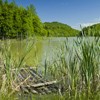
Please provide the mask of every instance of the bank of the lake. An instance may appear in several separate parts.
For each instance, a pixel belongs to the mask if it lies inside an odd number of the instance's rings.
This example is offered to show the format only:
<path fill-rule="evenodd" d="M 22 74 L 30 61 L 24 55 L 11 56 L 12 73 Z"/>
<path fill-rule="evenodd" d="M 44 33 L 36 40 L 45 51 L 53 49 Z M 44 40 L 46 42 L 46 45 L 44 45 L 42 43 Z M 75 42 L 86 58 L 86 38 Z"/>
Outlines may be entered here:
<path fill-rule="evenodd" d="M 90 99 L 99 100 L 100 96 L 100 68 L 100 56 L 99 58 L 100 52 L 100 41 L 99 37 L 78 37 L 64 38 L 66 37 L 58 38 L 51 37 L 49 38 L 29 38 L 21 40 L 10 39 L 6 40 L 1 40 L 0 43 L 0 58 L 2 61 L 3 66 L 0 65 L 1 70 L 0 73 L 1 76 L 0 81 L 0 98 L 2 98 L 2 100 L 13 100 L 16 98 L 21 97 L 21 99 L 25 99 L 25 98 L 29 97 L 29 100 L 37 100 L 37 98 L 42 100 L 46 100 L 50 98 L 52 95 L 52 100 L 57 100 L 57 98 L 64 100 L 67 98 L 69 100 L 79 100 Z M 42 95 L 38 94 L 38 96 L 33 94 L 29 92 L 29 96 L 25 97 L 23 92 L 18 92 L 13 88 L 19 87 L 12 83 L 14 83 L 18 74 L 18 70 L 13 77 L 11 69 L 19 69 L 29 67 L 27 66 L 36 67 L 36 71 L 44 77 L 43 79 L 53 80 L 57 80 L 58 84 L 59 82 L 58 92 L 54 94 L 46 95 Z M 16 97 L 17 96 L 15 94 L 20 95 Z M 24 81 L 20 83 L 22 84 Z M 11 96 L 8 95 L 12 94 L 11 95 Z"/>

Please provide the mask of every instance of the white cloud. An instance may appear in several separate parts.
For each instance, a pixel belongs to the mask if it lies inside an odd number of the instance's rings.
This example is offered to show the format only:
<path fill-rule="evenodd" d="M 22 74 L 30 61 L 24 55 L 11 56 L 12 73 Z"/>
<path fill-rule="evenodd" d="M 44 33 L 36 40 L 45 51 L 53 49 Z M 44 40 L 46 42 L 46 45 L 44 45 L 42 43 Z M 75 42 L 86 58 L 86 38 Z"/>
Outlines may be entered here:
<path fill-rule="evenodd" d="M 95 18 L 93 21 L 86 23 L 82 23 L 81 26 L 84 27 L 90 26 L 94 24 L 100 23 L 100 16 L 99 18 Z"/>
<path fill-rule="evenodd" d="M 83 27 L 85 27 L 90 26 L 97 23 L 98 22 L 92 22 L 94 23 L 90 22 L 92 23 L 84 23 L 80 25 Z"/>

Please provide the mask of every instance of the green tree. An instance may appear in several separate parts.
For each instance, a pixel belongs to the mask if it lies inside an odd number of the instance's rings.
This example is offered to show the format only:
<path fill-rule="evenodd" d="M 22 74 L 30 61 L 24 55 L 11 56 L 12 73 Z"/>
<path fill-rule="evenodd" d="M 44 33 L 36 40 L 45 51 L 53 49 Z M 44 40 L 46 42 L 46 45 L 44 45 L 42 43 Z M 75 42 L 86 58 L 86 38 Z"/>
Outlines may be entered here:
<path fill-rule="evenodd" d="M 8 4 L 8 0 L 5 0 L 4 3 L 7 4 Z"/>
<path fill-rule="evenodd" d="M 85 26 L 82 30 L 85 35 L 92 36 L 100 36 L 100 23 L 99 23 L 97 24 L 96 24 L 86 27 Z M 83 32 L 80 32 L 80 36 L 81 34 Z"/>
<path fill-rule="evenodd" d="M 36 15 L 36 13 L 37 15 L 36 10 L 33 4 L 29 4 L 31 5 L 27 7 L 27 10 Z"/>
<path fill-rule="evenodd" d="M 0 0 L 0 6 L 4 3 L 2 2 L 4 1 Z"/>
<path fill-rule="evenodd" d="M 48 36 L 56 36 L 60 37 L 67 36 L 76 36 L 79 32 L 80 31 L 76 30 L 65 24 L 57 22 L 50 22 L 52 23 L 48 22 L 45 22 L 44 24 L 45 26 L 43 27 L 47 30 Z"/>

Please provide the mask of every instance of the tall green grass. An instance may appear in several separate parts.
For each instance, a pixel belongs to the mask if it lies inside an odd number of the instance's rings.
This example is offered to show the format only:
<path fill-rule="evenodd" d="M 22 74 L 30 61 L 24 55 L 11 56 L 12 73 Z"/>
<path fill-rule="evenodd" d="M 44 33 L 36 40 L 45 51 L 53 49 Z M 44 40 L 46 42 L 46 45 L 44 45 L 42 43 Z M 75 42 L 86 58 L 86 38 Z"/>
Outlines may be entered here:
<path fill-rule="evenodd" d="M 78 39 L 74 41 L 73 48 L 70 49 L 68 45 L 68 40 L 65 41 L 64 44 L 59 51 L 59 54 L 57 55 L 57 59 L 55 59 L 55 61 L 51 63 L 50 64 L 46 58 L 44 66 L 44 73 L 43 71 L 44 78 L 52 80 L 57 80 L 58 82 L 58 92 L 55 94 L 45 95 L 41 95 L 35 96 L 37 95 L 32 95 L 31 98 L 29 96 L 29 100 L 36 100 L 40 99 L 41 100 L 49 100 L 49 98 L 53 100 L 95 100 L 99 100 L 100 96 L 100 39 L 96 37 L 93 41 L 89 41 L 88 37 L 83 37 L 81 38 L 76 38 Z M 24 67 L 24 62 L 25 58 L 30 51 L 34 43 L 30 41 L 26 42 L 26 47 L 24 48 L 24 52 L 17 60 L 13 57 L 11 49 L 10 44 L 11 41 L 6 40 L 2 45 L 3 48 L 2 48 L 0 52 L 0 56 L 3 61 L 4 65 L 5 66 L 1 68 L 0 73 L 0 97 L 1 100 L 14 100 L 19 98 L 15 95 L 17 94 L 15 89 L 19 86 L 13 87 L 13 83 L 15 79 L 16 81 L 16 76 L 18 74 L 18 70 L 22 67 Z M 18 69 L 16 70 L 15 71 L 16 75 L 14 76 L 13 73 L 12 69 Z"/>
<path fill-rule="evenodd" d="M 53 79 L 57 79 L 60 83 L 61 87 L 60 88 L 61 91 L 66 91 L 64 94 L 67 99 L 68 100 L 85 100 L 83 99 L 92 100 L 98 100 L 100 97 L 99 92 L 100 94 L 100 40 L 99 38 L 95 38 L 93 41 L 89 41 L 87 36 L 82 38 L 77 38 L 79 39 L 75 41 L 74 48 L 71 50 L 69 52 L 67 48 L 66 51 L 68 52 L 64 52 L 69 54 L 68 59 L 66 59 L 66 56 L 61 56 L 63 55 L 62 52 L 60 58 L 59 56 L 59 61 L 55 61 L 55 63 L 54 63 L 47 68 L 49 69 L 45 68 L 47 69 L 50 76 L 52 76 Z M 62 51 L 64 50 L 61 47 Z M 64 92 L 60 92 L 62 93 Z"/>
<path fill-rule="evenodd" d="M 18 85 L 17 87 L 15 83 L 14 83 L 17 77 L 18 73 L 20 69 L 21 68 L 25 66 L 24 63 L 24 61 L 27 55 L 31 50 L 32 49 L 34 44 L 34 40 L 32 38 L 30 42 L 29 40 L 25 42 L 27 43 L 26 44 L 23 49 L 24 49 L 24 51 L 22 55 L 20 55 L 20 51 L 18 51 L 17 50 L 16 55 L 18 54 L 18 57 L 15 57 L 18 59 L 15 59 L 15 58 L 12 52 L 11 47 L 11 42 L 13 41 L 6 39 L 8 40 L 4 39 L 6 40 L 1 41 L 1 48 L 0 55 L 0 59 L 2 62 L 2 67 L 0 62 L 0 69 L 1 67 L 0 74 L 0 98 L 2 100 L 15 100 L 17 97 L 15 95 Z M 21 42 L 24 40 L 19 40 L 21 44 Z M 15 48 L 18 49 L 18 47 Z"/>

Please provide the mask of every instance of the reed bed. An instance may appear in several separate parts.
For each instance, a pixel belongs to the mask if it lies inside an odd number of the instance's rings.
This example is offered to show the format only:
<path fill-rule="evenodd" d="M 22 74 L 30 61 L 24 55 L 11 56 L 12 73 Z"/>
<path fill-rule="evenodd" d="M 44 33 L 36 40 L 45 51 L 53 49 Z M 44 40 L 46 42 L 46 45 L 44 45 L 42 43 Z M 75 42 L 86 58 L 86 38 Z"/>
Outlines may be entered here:
<path fill-rule="evenodd" d="M 29 39 L 28 42 L 26 40 L 26 45 L 23 47 L 24 51 L 22 55 L 18 49 L 18 47 L 16 47 L 17 51 L 15 55 L 16 55 L 16 59 L 14 56 L 11 49 L 11 44 L 12 40 L 8 39 L 6 39 L 1 41 L 0 42 L 1 42 L 0 47 L 0 99 L 3 100 L 14 100 L 19 99 L 16 96 L 17 87 L 21 87 L 20 86 L 16 86 L 16 84 L 14 82 L 16 79 L 20 69 L 23 67 L 24 69 L 25 65 L 25 61 L 24 61 L 27 55 L 31 50 L 34 44 L 34 40 L 32 39 L 31 38 L 31 43 Z M 25 40 L 16 40 L 14 41 L 19 41 L 22 46 L 21 42 Z"/>
<path fill-rule="evenodd" d="M 100 40 L 97 36 L 93 41 L 89 42 L 88 37 L 80 37 L 82 38 L 77 38 L 74 42 L 73 48 L 71 49 L 68 48 L 67 39 L 66 37 L 66 41 L 64 43 L 64 44 L 59 51 L 59 55 L 58 53 L 57 58 L 54 62 L 50 63 L 46 60 L 45 61 L 43 73 L 44 78 L 48 79 L 57 80 L 59 86 L 58 93 L 54 94 L 46 95 L 30 95 L 32 96 L 26 99 L 29 100 L 48 100 L 52 98 L 52 100 L 85 100 L 83 99 L 90 100 L 99 100 L 100 96 Z M 0 51 L 0 59 L 3 61 L 0 61 L 0 99 L 3 100 L 18 100 L 18 98 L 16 94 L 18 94 L 19 93 L 14 90 L 13 83 L 14 81 L 18 72 L 18 70 L 15 70 L 15 76 L 13 76 L 12 69 L 19 69 L 22 67 L 24 67 L 24 63 L 23 63 L 26 56 L 30 51 L 34 43 L 32 42 L 28 42 L 28 43 L 24 49 L 25 49 L 25 51 L 22 56 L 18 59 L 17 60 L 13 58 L 12 53 L 10 47 L 10 41 L 7 40 L 7 41 L 0 46 L 4 48 L 1 48 Z M 2 66 L 1 62 L 2 62 L 4 66 L 2 68 L 1 64 Z M 66 56 L 67 54 L 67 58 Z"/>
<path fill-rule="evenodd" d="M 59 85 L 60 83 L 59 90 L 59 91 L 61 95 L 65 96 L 66 99 L 64 100 L 85 100 L 83 99 L 90 100 L 99 100 L 100 96 L 100 40 L 97 36 L 93 41 L 90 42 L 88 39 L 88 37 L 81 37 L 83 38 L 79 38 L 73 42 L 75 42 L 76 43 L 72 46 L 74 47 L 73 49 L 68 51 L 68 48 L 65 48 L 66 49 L 65 51 L 67 52 L 61 52 L 61 56 L 58 56 L 59 60 L 60 61 L 54 61 L 56 62 L 46 68 L 49 76 L 52 76 L 53 79 L 55 79 L 59 80 Z M 67 54 L 68 52 L 68 60 L 65 55 Z M 61 47 L 61 51 L 64 51 L 64 48 L 62 48 Z M 65 43 L 65 47 L 67 47 L 66 41 Z"/>

